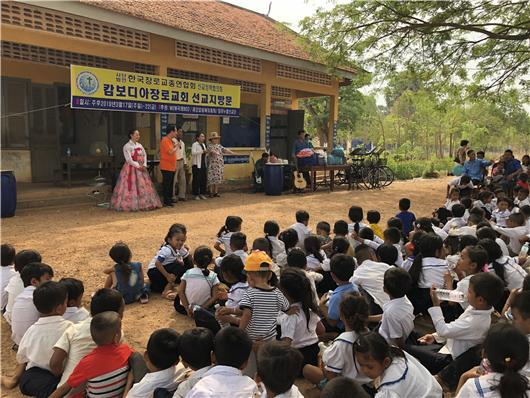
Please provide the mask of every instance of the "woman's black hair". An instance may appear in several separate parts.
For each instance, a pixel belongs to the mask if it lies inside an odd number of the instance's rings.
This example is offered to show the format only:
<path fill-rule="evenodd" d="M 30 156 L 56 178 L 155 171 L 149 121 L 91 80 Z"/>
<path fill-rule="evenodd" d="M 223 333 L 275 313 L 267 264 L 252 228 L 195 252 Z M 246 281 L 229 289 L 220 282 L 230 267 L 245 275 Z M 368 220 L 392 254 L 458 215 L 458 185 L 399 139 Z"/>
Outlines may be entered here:
<path fill-rule="evenodd" d="M 503 257 L 502 249 L 496 242 L 490 239 L 482 239 L 478 241 L 478 245 L 484 249 L 488 254 L 488 262 L 490 263 L 498 277 L 500 277 L 505 284 L 506 284 L 504 265 L 496 261 Z"/>
<path fill-rule="evenodd" d="M 109 250 L 109 255 L 116 264 L 115 267 L 118 272 L 122 275 L 124 280 L 128 282 L 132 269 L 129 263 L 132 257 L 132 254 L 128 246 L 123 242 L 118 242 Z"/>
<path fill-rule="evenodd" d="M 318 308 L 316 305 L 316 297 L 313 297 L 313 293 L 310 282 L 304 271 L 298 268 L 288 267 L 282 270 L 279 282 L 279 287 L 281 291 L 286 293 L 293 302 L 300 302 L 302 305 L 302 310 L 306 317 L 307 327 L 309 331 L 309 326 L 311 311 L 316 314 L 318 314 Z"/>
<path fill-rule="evenodd" d="M 131 139 L 134 134 L 137 130 L 138 129 L 132 129 L 128 131 L 128 138 Z"/>
<path fill-rule="evenodd" d="M 221 237 L 222 234 L 230 232 L 237 232 L 241 227 L 241 225 L 243 221 L 241 217 L 237 216 L 227 216 L 225 222 L 225 223 L 217 233 L 217 237 Z"/>
<path fill-rule="evenodd" d="M 208 276 L 210 272 L 207 268 L 209 264 L 211 264 L 213 259 L 213 255 L 212 250 L 208 247 L 203 245 L 196 248 L 193 255 L 193 259 L 197 267 L 201 269 L 204 276 Z"/>
<path fill-rule="evenodd" d="M 332 252 L 330 258 L 334 256 L 336 254 L 345 254 L 349 251 L 350 244 L 347 238 L 339 236 L 340 237 L 335 237 L 332 242 Z"/>
<path fill-rule="evenodd" d="M 272 253 L 273 249 L 273 246 L 269 236 L 271 236 L 275 237 L 278 236 L 280 229 L 279 225 L 276 221 L 270 220 L 269 220 L 265 222 L 264 227 L 264 231 L 265 237 L 269 243 L 270 252 Z"/>
<path fill-rule="evenodd" d="M 362 333 L 353 345 L 354 354 L 363 354 L 368 355 L 381 364 L 386 358 L 392 359 L 398 357 L 404 358 L 405 356 L 402 350 L 395 346 L 391 346 L 379 333 L 375 332 Z"/>
<path fill-rule="evenodd" d="M 220 269 L 222 274 L 228 274 L 232 276 L 240 282 L 247 282 L 247 277 L 244 271 L 244 265 L 242 259 L 238 256 L 234 254 L 229 255 L 225 255 L 222 259 L 220 263 Z"/>
<path fill-rule="evenodd" d="M 529 357 L 529 347 L 528 338 L 513 325 L 499 322 L 491 327 L 487 334 L 483 344 L 485 356 L 488 360 L 493 371 L 502 374 L 499 383 L 494 389 L 499 391 L 501 398 L 526 398 L 530 388 L 528 378 L 518 372 L 527 364 Z"/>
<path fill-rule="evenodd" d="M 187 234 L 187 230 L 184 224 L 176 223 L 172 224 L 164 240 L 166 244 L 168 243 L 169 239 L 170 239 L 175 235 L 179 233 L 181 233 L 185 235 Z"/>
<path fill-rule="evenodd" d="M 417 286 L 422 270 L 423 258 L 430 257 L 436 257 L 437 251 L 443 248 L 443 242 L 441 238 L 435 234 L 427 233 L 419 240 L 418 245 L 419 253 L 416 255 L 409 271 L 410 276 L 411 274 L 412 282 L 413 286 Z"/>
<path fill-rule="evenodd" d="M 280 233 L 279 238 L 280 240 L 284 242 L 285 246 L 286 252 L 294 247 L 295 247 L 298 242 L 298 235 L 295 229 L 290 228 Z"/>
<path fill-rule="evenodd" d="M 471 235 L 461 235 L 459 239 L 459 251 L 462 252 L 466 247 L 471 246 L 475 246 L 478 244 L 478 240 L 475 236 Z"/>
<path fill-rule="evenodd" d="M 312 254 L 318 261 L 322 263 L 324 260 L 324 258 L 320 251 L 321 251 L 321 244 L 320 239 L 316 236 L 312 235 L 307 237 L 304 241 L 304 248 L 307 254 L 310 255 Z"/>
<path fill-rule="evenodd" d="M 349 210 L 348 215 L 350 219 L 354 224 L 354 230 L 357 234 L 358 233 L 360 228 L 359 223 L 363 220 L 364 216 L 362 207 L 356 206 L 351 206 Z"/>
<path fill-rule="evenodd" d="M 204 133 L 198 132 L 195 134 L 195 139 L 197 142 L 201 134 L 205 134 Z"/>
<path fill-rule="evenodd" d="M 432 226 L 432 221 L 430 218 L 424 217 L 419 217 L 415 222 L 415 224 L 416 228 L 424 231 L 428 233 L 434 233 L 434 230 Z"/>
<path fill-rule="evenodd" d="M 358 293 L 349 293 L 344 295 L 339 306 L 339 311 L 347 326 L 354 331 L 358 333 L 364 332 L 367 327 L 369 314 L 370 316 L 369 306 L 365 298 Z"/>

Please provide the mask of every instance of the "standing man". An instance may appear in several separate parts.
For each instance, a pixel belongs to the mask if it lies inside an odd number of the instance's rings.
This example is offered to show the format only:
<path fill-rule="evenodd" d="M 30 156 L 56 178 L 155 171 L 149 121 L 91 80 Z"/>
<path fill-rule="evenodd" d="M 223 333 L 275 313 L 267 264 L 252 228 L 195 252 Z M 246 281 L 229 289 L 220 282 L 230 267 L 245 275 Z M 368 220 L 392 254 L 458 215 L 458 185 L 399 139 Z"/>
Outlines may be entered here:
<path fill-rule="evenodd" d="M 174 180 L 173 191 L 173 202 L 177 201 L 176 197 L 176 193 L 178 189 L 178 201 L 186 201 L 186 191 L 187 187 L 186 174 L 185 168 L 186 162 L 185 143 L 182 139 L 183 135 L 183 131 L 182 127 L 178 127 L 176 131 L 176 138 L 173 140 L 175 145 L 177 146 L 176 159 L 176 171 Z"/>
<path fill-rule="evenodd" d="M 173 143 L 173 139 L 176 138 L 177 133 L 174 125 L 168 125 L 166 131 L 166 136 L 162 138 L 160 145 L 160 168 L 162 176 L 163 192 L 163 203 L 164 207 L 173 207 L 172 198 L 174 177 L 176 169 L 177 153 L 178 147 Z"/>
<path fill-rule="evenodd" d="M 310 142 L 306 141 L 306 135 L 305 130 L 299 130 L 297 137 L 293 144 L 293 157 L 299 171 L 302 172 L 304 178 L 308 186 L 311 184 L 310 174 L 306 167 L 307 163 L 306 158 L 299 158 L 298 155 L 303 149 L 311 148 L 312 143 L 310 147 Z"/>

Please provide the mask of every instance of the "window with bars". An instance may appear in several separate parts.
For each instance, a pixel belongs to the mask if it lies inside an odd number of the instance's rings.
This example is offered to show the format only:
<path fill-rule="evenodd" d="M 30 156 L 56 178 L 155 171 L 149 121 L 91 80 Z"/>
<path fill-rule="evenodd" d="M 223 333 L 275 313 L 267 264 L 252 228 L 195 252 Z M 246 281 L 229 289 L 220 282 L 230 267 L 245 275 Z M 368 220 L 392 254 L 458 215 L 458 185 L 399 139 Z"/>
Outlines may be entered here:
<path fill-rule="evenodd" d="M 204 62 L 212 63 L 238 69 L 248 70 L 254 72 L 261 72 L 262 68 L 261 60 L 220 50 L 215 49 L 178 41 L 176 41 L 176 56 L 181 57 L 188 58 Z"/>
<path fill-rule="evenodd" d="M 331 77 L 324 73 L 313 71 L 280 64 L 277 64 L 277 70 L 276 75 L 280 77 L 297 80 L 299 80 L 326 85 L 331 85 Z"/>
<path fill-rule="evenodd" d="M 31 5 L 23 4 L 12 1 L 2 1 L 1 8 L 2 13 L 1 18 L 2 23 L 19 26 L 31 29 L 40 30 L 59 34 L 74 37 L 143 50 L 150 50 L 150 37 L 149 33 L 123 27 L 115 25 L 72 15 Z"/>
<path fill-rule="evenodd" d="M 168 68 L 167 71 L 167 76 L 170 77 L 183 79 L 190 80 L 202 81 L 215 82 L 219 83 L 219 78 L 215 76 L 211 75 L 204 74 L 186 71 L 179 70 Z"/>
<path fill-rule="evenodd" d="M 96 67 L 109 68 L 109 59 L 84 54 L 68 52 L 42 47 L 23 44 L 5 41 L 2 41 L 2 57 L 18 60 L 50 64 L 69 67 L 72 64 Z"/>

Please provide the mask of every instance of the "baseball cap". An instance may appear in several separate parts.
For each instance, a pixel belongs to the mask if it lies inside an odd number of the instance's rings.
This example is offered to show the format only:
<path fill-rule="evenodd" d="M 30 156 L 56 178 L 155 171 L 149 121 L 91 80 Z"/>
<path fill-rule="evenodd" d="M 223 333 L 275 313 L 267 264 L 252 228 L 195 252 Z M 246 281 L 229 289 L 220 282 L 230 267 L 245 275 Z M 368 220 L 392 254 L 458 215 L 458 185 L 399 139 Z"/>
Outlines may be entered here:
<path fill-rule="evenodd" d="M 244 270 L 252 272 L 261 271 L 272 271 L 272 259 L 264 251 L 254 250 L 248 257 L 245 262 Z"/>

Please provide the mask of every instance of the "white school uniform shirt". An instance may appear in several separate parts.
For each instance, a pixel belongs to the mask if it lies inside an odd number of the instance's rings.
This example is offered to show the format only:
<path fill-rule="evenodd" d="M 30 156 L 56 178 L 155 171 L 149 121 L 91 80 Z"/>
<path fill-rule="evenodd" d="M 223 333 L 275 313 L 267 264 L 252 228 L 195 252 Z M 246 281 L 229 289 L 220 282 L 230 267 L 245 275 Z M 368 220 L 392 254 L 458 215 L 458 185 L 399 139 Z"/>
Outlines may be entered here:
<path fill-rule="evenodd" d="M 303 270 L 305 274 L 309 280 L 310 283 L 313 296 L 313 300 L 318 304 L 318 294 L 316 288 L 316 284 L 320 283 L 323 279 L 323 274 L 309 270 Z"/>
<path fill-rule="evenodd" d="M 414 258 L 415 257 L 409 256 L 403 262 L 400 268 L 402 268 L 406 271 L 408 272 L 413 264 Z"/>
<path fill-rule="evenodd" d="M 355 229 L 355 223 L 349 223 L 348 226 L 348 232 L 351 234 Z M 367 227 L 371 229 L 370 226 L 362 222 L 359 222 L 359 231 L 364 228 Z"/>
<path fill-rule="evenodd" d="M 235 255 L 236 255 L 242 259 L 244 265 L 248 256 L 248 252 L 247 254 L 244 250 L 237 250 L 231 253 Z M 217 257 L 214 262 L 215 262 L 215 265 L 219 267 L 223 258 L 224 257 Z"/>
<path fill-rule="evenodd" d="M 491 218 L 495 220 L 497 226 L 500 227 L 507 227 L 507 221 L 510 215 L 511 215 L 511 211 L 508 209 L 501 211 L 497 209 L 492 212 Z"/>
<path fill-rule="evenodd" d="M 364 384 L 372 381 L 362 373 L 355 362 L 353 352 L 353 345 L 359 336 L 355 331 L 342 332 L 325 351 L 322 356 L 322 360 L 326 370 L 354 380 L 361 384 Z"/>
<path fill-rule="evenodd" d="M 304 246 L 304 242 L 307 237 L 311 235 L 311 229 L 307 226 L 302 223 L 298 222 L 294 223 L 290 228 L 294 229 L 297 233 L 298 237 L 298 241 L 296 245 L 296 247 L 302 248 L 303 250 Z"/>
<path fill-rule="evenodd" d="M 278 259 L 278 256 L 280 256 L 285 253 L 285 246 L 284 242 L 273 236 L 267 236 L 267 238 L 271 244 L 272 248 L 272 257 L 273 261 L 279 265 L 280 267 L 283 266 L 279 263 Z"/>
<path fill-rule="evenodd" d="M 508 247 L 512 251 L 514 255 L 518 255 L 521 249 L 522 245 L 518 239 L 526 235 L 530 232 L 527 226 L 523 225 L 524 226 L 520 226 L 512 228 L 504 228 L 496 226 L 493 226 L 493 229 L 498 232 L 502 235 L 509 237 L 510 241 Z"/>
<path fill-rule="evenodd" d="M 514 204 L 520 208 L 526 205 L 530 205 L 530 197 L 527 197 L 523 200 L 522 201 L 517 198 L 514 199 Z"/>
<path fill-rule="evenodd" d="M 428 309 L 428 311 L 432 319 L 436 331 L 433 335 L 438 343 L 446 342 L 445 346 L 441 348 L 439 352 L 443 354 L 451 354 L 453 359 L 459 356 L 470 348 L 482 343 L 491 324 L 491 315 L 493 308 L 486 310 L 477 310 L 470 305 L 466 309 L 459 318 L 450 323 L 445 323 L 442 311 L 439 306 L 434 306 Z"/>
<path fill-rule="evenodd" d="M 67 307 L 67 308 L 64 314 L 63 313 L 63 318 L 72 322 L 73 323 L 78 323 L 90 317 L 90 313 L 83 307 Z"/>
<path fill-rule="evenodd" d="M 466 209 L 464 213 L 463 219 L 467 224 L 470 214 L 468 209 Z"/>
<path fill-rule="evenodd" d="M 422 259 L 422 268 L 418 282 L 418 288 L 431 288 L 434 283 L 438 288 L 443 288 L 445 282 L 444 277 L 445 273 L 449 270 L 447 264 L 446 260 L 432 257 L 426 257 Z"/>
<path fill-rule="evenodd" d="M 433 225 L 432 226 L 433 230 L 437 236 L 438 235 L 442 240 L 444 240 L 448 237 L 448 233 L 447 233 L 442 229 Z"/>
<path fill-rule="evenodd" d="M 441 387 L 434 377 L 417 359 L 405 352 L 403 352 L 406 358 L 394 357 L 390 365 L 379 378 L 373 381 L 377 391 L 375 398 L 439 398 L 443 396 L 443 391 Z"/>
<path fill-rule="evenodd" d="M 306 316 L 302 310 L 302 303 L 293 303 L 289 308 L 297 308 L 299 309 L 298 313 L 291 315 L 282 312 L 278 317 L 278 323 L 281 328 L 281 334 L 282 338 L 290 338 L 292 341 L 291 345 L 295 348 L 303 348 L 318 343 L 318 338 L 316 331 L 317 326 L 320 321 L 320 317 L 311 311 L 308 325 Z"/>
<path fill-rule="evenodd" d="M 463 217 L 455 217 L 450 219 L 449 219 L 445 225 L 444 224 L 443 231 L 444 231 L 449 234 L 449 231 L 454 228 L 457 229 L 463 227 L 467 225 L 467 221 L 465 221 Z"/>
<path fill-rule="evenodd" d="M 405 295 L 404 297 L 392 299 L 390 300 L 382 306 L 383 312 L 381 325 L 379 329 L 379 334 L 385 338 L 390 344 L 392 339 L 398 339 L 403 338 L 403 340 L 407 339 L 414 327 L 414 309 L 408 298 Z"/>
<path fill-rule="evenodd" d="M 452 207 L 456 204 L 460 204 L 460 200 L 455 200 L 447 199 L 444 206 L 447 210 L 452 211 Z"/>
<path fill-rule="evenodd" d="M 11 325 L 12 333 L 12 339 L 14 343 L 19 344 L 26 331 L 39 319 L 40 315 L 33 302 L 33 294 L 36 288 L 35 286 L 30 285 L 24 289 L 16 299 L 12 311 L 12 321 Z"/>
<path fill-rule="evenodd" d="M 202 166 L 202 156 L 206 149 L 206 147 L 205 143 L 200 144 L 200 143 L 196 141 L 192 145 L 191 151 L 192 157 L 192 166 L 195 166 L 200 169 Z"/>
<path fill-rule="evenodd" d="M 281 394 L 273 396 L 276 398 L 304 398 L 304 396 L 299 390 L 297 386 L 293 384 L 291 388 L 287 391 Z M 267 393 L 263 385 L 263 391 L 265 391 L 261 394 L 261 398 L 268 398 L 268 397 Z"/>
<path fill-rule="evenodd" d="M 320 262 L 313 254 L 309 254 L 311 255 L 306 256 L 307 264 L 307 268 L 310 270 L 314 270 L 322 267 L 322 262 Z M 327 257 L 324 251 L 320 249 L 320 255 L 323 257 L 324 261 Z"/>
<path fill-rule="evenodd" d="M 249 398 L 260 395 L 259 390 L 255 382 L 249 377 L 242 374 L 241 370 L 228 366 L 218 365 L 213 367 L 205 373 L 203 377 L 186 396 L 186 398 L 237 398 Z"/>
<path fill-rule="evenodd" d="M 26 370 L 34 367 L 38 367 L 43 369 L 50 370 L 49 362 L 53 354 L 53 348 L 58 339 L 60 338 L 66 329 L 72 325 L 72 322 L 66 320 L 61 316 L 48 316 L 39 318 L 37 322 L 30 327 L 24 335 L 20 342 L 16 357 L 19 364 L 27 363 Z"/>
<path fill-rule="evenodd" d="M 220 283 L 216 273 L 210 270 L 208 276 L 204 276 L 201 268 L 191 268 L 184 273 L 181 279 L 186 281 L 185 294 L 190 306 L 195 304 L 198 305 L 202 305 L 211 298 L 212 288 Z"/>
<path fill-rule="evenodd" d="M 461 177 L 457 177 L 449 181 L 448 185 L 451 187 L 457 187 L 460 189 L 470 188 L 473 189 L 474 187 L 473 183 L 471 181 L 468 183 L 464 185 L 461 184 Z"/>
<path fill-rule="evenodd" d="M 391 266 L 385 263 L 372 261 L 373 260 L 366 260 L 356 268 L 350 281 L 350 282 L 358 287 L 361 287 L 374 299 L 375 303 L 381 307 L 385 304 L 390 301 L 388 294 L 383 291 L 383 286 L 384 274 Z"/>
<path fill-rule="evenodd" d="M 518 263 L 516 258 L 508 257 L 509 256 L 504 256 L 496 260 L 496 262 L 502 265 L 504 269 L 504 278 L 506 282 L 507 287 L 510 291 L 514 289 L 518 289 L 522 287 L 524 279 L 528 274 Z M 489 272 L 495 272 L 492 263 L 488 265 Z"/>
<path fill-rule="evenodd" d="M 7 306 L 8 298 L 8 292 L 6 288 L 11 279 L 19 273 L 15 271 L 13 265 L 6 266 L 0 267 L 0 309 L 3 310 Z"/>
<path fill-rule="evenodd" d="M 233 234 L 233 232 L 223 232 L 220 237 L 217 237 L 216 242 L 222 244 L 224 248 L 225 252 L 225 256 L 226 255 L 232 254 L 232 250 L 230 245 L 230 241 L 231 237 Z"/>
<path fill-rule="evenodd" d="M 13 306 L 15 301 L 18 296 L 24 289 L 24 285 L 19 273 L 17 271 L 17 274 L 9 280 L 9 282 L 6 287 L 6 291 L 8 294 L 8 299 L 4 316 L 7 322 L 11 325 L 12 311 Z"/>
<path fill-rule="evenodd" d="M 158 388 L 163 388 L 170 391 L 174 391 L 177 387 L 179 383 L 179 379 L 184 375 L 186 369 L 180 362 L 178 365 L 159 371 L 148 373 L 142 378 L 140 382 L 134 384 L 126 396 L 126 398 L 151 398 L 155 389 Z"/>
<path fill-rule="evenodd" d="M 456 290 L 463 293 L 464 295 L 464 302 L 459 303 L 464 310 L 469 306 L 469 304 L 467 300 L 467 295 L 468 293 L 470 280 L 473 275 L 468 275 L 458 282 L 455 290 Z"/>
<path fill-rule="evenodd" d="M 197 382 L 203 378 L 205 374 L 213 367 L 211 366 L 207 366 L 194 371 L 192 371 L 190 376 L 185 380 L 179 384 L 172 398 L 185 398 L 189 391 L 194 387 Z"/>
<path fill-rule="evenodd" d="M 473 378 L 469 379 L 464 383 L 457 396 L 457 398 L 501 398 L 501 396 L 498 388 L 502 374 L 493 372 L 492 373 L 488 373 L 477 378 Z"/>
<path fill-rule="evenodd" d="M 500 238 L 496 238 L 495 241 L 500 247 L 502 252 L 504 256 L 509 256 L 509 252 L 508 247 L 504 241 Z"/>
<path fill-rule="evenodd" d="M 239 303 L 249 286 L 247 282 L 239 282 L 231 286 L 227 294 L 227 300 L 225 304 L 227 308 L 239 308 Z"/>
<path fill-rule="evenodd" d="M 188 250 L 184 246 L 180 249 L 176 250 L 168 244 L 164 244 L 159 250 L 157 254 L 151 261 L 149 264 L 148 269 L 156 268 L 156 262 L 157 260 L 163 265 L 171 264 L 177 261 L 181 261 L 189 255 Z"/>

